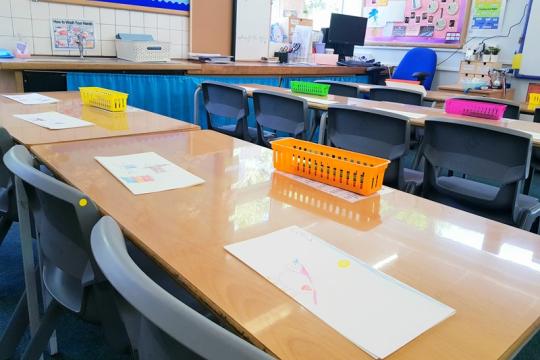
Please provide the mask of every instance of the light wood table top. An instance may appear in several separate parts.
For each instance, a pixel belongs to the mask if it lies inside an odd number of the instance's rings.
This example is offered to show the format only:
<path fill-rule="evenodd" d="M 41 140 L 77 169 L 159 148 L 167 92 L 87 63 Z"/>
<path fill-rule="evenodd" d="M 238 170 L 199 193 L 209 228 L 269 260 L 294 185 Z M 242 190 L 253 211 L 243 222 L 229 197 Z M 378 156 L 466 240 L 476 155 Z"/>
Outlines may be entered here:
<path fill-rule="evenodd" d="M 335 76 L 360 75 L 365 74 L 367 68 L 359 67 L 351 67 L 332 65 L 303 65 L 289 64 L 267 63 L 252 61 L 239 61 L 229 64 L 201 64 L 200 70 L 195 69 L 188 71 L 188 74 L 199 75 L 248 75 L 299 76 L 303 75 L 308 76 Z"/>
<path fill-rule="evenodd" d="M 85 57 L 84 59 L 74 56 L 70 57 L 66 56 L 33 56 L 28 59 L 0 59 L 0 69 L 5 70 L 65 70 L 63 71 L 75 70 L 79 71 L 84 70 L 117 71 L 178 71 L 197 70 L 201 69 L 201 64 L 185 60 L 173 60 L 169 62 L 133 62 L 116 58 L 96 57 Z"/>
<path fill-rule="evenodd" d="M 424 126 L 425 119 L 433 118 L 468 121 L 474 123 L 486 124 L 498 127 L 507 128 L 522 131 L 528 133 L 533 136 L 533 144 L 540 148 L 540 123 L 536 123 L 528 121 L 506 119 L 496 120 L 489 120 L 473 117 L 448 114 L 442 109 L 418 106 L 389 102 L 383 102 L 332 95 L 323 98 L 321 97 L 306 95 L 301 95 L 308 99 L 308 104 L 310 108 L 326 111 L 330 105 L 317 102 L 317 99 L 321 99 L 335 102 L 335 104 L 355 106 L 360 108 L 371 109 L 375 108 L 423 114 L 424 118 L 410 118 L 410 123 L 415 126 Z M 291 94 L 290 89 L 254 84 L 243 84 L 239 86 L 245 87 L 249 96 L 251 96 L 254 89 L 267 90 L 274 91 L 282 93 Z"/>
<path fill-rule="evenodd" d="M 0 96 L 0 126 L 4 127 L 18 142 L 28 145 L 103 138 L 171 131 L 185 131 L 200 130 L 199 126 L 187 122 L 181 121 L 139 109 L 119 113 L 115 113 L 89 106 L 83 106 L 81 102 L 79 92 L 43 92 L 42 94 L 61 100 L 57 103 L 42 105 L 24 105 L 7 98 Z M 17 118 L 12 115 L 46 112 L 58 112 L 94 123 L 94 126 L 57 130 L 50 130 Z"/>
<path fill-rule="evenodd" d="M 456 309 L 457 313 L 391 355 L 387 359 L 496 359 L 509 356 L 529 337 L 540 324 L 540 237 L 536 235 L 395 190 L 384 195 L 371 197 L 352 204 L 316 190 L 272 171 L 272 154 L 270 150 L 210 131 L 182 132 L 33 146 L 31 150 L 53 171 L 93 199 L 104 213 L 112 215 L 131 239 L 258 346 L 283 359 L 372 359 L 368 355 L 223 249 L 225 245 L 249 239 L 293 225 L 298 225 L 368 264 L 377 265 L 381 271 Z M 97 155 L 109 156 L 139 153 L 153 151 L 206 180 L 205 184 L 195 187 L 137 196 L 133 195 L 93 158 Z"/>

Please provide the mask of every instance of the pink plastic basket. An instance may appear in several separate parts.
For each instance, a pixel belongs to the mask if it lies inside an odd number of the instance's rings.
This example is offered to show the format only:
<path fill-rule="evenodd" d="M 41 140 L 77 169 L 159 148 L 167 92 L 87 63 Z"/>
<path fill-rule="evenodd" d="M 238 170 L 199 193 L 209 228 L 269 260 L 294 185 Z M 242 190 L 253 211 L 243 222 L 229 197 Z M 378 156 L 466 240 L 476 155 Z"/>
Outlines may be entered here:
<path fill-rule="evenodd" d="M 505 105 L 459 99 L 447 99 L 445 103 L 445 109 L 446 113 L 451 114 L 470 116 L 494 120 L 498 120 L 502 119 L 507 106 Z"/>

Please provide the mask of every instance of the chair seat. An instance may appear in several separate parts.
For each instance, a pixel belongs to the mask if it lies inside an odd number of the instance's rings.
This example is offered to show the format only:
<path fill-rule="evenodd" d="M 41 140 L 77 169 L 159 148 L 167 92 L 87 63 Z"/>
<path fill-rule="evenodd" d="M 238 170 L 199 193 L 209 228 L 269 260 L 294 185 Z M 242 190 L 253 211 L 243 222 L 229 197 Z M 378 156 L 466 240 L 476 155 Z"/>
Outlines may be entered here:
<path fill-rule="evenodd" d="M 461 177 L 452 176 L 450 177 L 439 177 L 437 181 L 438 185 L 444 189 L 471 197 L 489 201 L 494 200 L 498 193 L 499 189 L 498 187 L 482 183 Z M 468 205 L 456 200 L 440 201 L 440 199 L 433 199 L 435 200 L 460 209 L 472 212 L 478 215 L 486 217 L 501 222 L 512 225 L 516 225 L 510 214 L 501 212 L 497 215 L 492 211 L 485 211 L 472 205 Z M 518 220 L 523 212 L 539 205 L 540 203 L 537 199 L 531 196 L 520 194 L 517 200 L 518 215 L 516 213 Z"/>
<path fill-rule="evenodd" d="M 236 127 L 236 125 L 232 124 L 230 125 L 226 125 L 220 126 L 216 128 L 216 131 L 224 130 L 228 135 L 234 135 Z M 248 127 L 248 134 L 251 140 L 251 141 L 255 141 L 257 138 L 257 129 L 253 127 Z M 273 137 L 273 133 L 266 131 L 264 131 L 264 135 L 266 138 L 271 137 L 269 138 Z"/>
<path fill-rule="evenodd" d="M 423 182 L 424 175 L 422 171 L 412 170 L 414 169 L 403 168 L 403 175 L 406 188 L 402 189 L 410 193 L 414 194 L 418 194 Z"/>

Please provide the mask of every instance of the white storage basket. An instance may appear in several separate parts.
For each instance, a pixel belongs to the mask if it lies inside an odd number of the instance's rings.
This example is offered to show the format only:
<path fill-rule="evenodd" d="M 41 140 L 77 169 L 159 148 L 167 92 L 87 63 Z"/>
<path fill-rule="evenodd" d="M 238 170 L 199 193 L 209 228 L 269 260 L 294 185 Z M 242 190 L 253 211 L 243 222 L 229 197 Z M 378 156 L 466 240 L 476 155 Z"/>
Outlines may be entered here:
<path fill-rule="evenodd" d="M 165 62 L 170 61 L 170 44 L 165 42 L 149 41 L 129 41 L 116 39 L 117 58 L 135 62 Z"/>

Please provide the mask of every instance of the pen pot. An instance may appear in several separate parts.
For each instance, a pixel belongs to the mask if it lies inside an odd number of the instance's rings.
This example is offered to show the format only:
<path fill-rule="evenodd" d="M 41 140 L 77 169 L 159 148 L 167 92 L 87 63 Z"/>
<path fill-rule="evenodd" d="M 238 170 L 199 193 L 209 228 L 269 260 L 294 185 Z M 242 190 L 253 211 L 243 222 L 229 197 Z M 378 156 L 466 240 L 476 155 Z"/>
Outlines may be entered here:
<path fill-rule="evenodd" d="M 274 56 L 278 58 L 280 63 L 287 63 L 288 61 L 288 57 L 289 53 L 287 52 L 276 52 L 275 51 Z"/>

